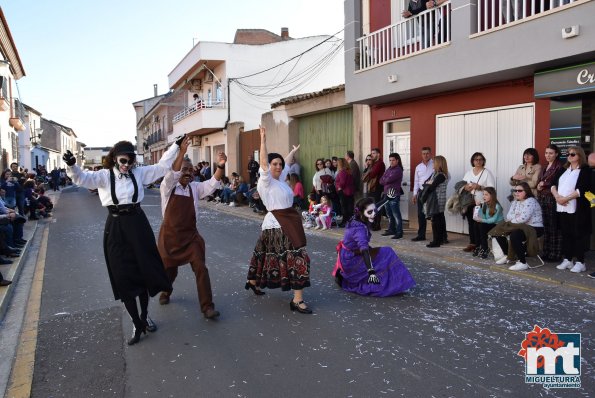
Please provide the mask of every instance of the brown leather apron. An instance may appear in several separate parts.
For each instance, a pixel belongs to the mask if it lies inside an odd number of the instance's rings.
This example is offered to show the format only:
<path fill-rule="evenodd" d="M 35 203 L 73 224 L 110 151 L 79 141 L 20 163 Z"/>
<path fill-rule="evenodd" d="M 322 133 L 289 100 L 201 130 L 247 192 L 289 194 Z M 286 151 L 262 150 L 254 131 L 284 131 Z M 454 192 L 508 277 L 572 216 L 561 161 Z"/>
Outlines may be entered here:
<path fill-rule="evenodd" d="M 193 197 L 192 190 L 189 185 L 190 196 L 176 195 L 174 188 L 168 201 L 160 231 L 158 242 L 158 249 L 166 269 L 176 267 L 196 261 L 205 266 L 205 242 L 198 232 L 196 226 L 196 214 Z"/>

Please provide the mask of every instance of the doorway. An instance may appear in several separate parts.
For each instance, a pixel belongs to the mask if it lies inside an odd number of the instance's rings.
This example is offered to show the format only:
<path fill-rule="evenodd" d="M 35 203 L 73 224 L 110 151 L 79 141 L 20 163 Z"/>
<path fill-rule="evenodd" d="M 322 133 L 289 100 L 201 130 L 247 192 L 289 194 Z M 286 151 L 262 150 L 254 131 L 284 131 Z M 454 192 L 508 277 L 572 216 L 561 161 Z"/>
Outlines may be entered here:
<path fill-rule="evenodd" d="M 383 160 L 387 166 L 389 163 L 389 155 L 392 153 L 397 153 L 400 155 L 403 167 L 403 177 L 402 184 L 403 194 L 400 199 L 400 209 L 403 220 L 409 220 L 409 206 L 411 178 L 410 151 L 410 119 L 399 119 L 401 120 L 388 121 L 384 123 L 384 151 Z"/>

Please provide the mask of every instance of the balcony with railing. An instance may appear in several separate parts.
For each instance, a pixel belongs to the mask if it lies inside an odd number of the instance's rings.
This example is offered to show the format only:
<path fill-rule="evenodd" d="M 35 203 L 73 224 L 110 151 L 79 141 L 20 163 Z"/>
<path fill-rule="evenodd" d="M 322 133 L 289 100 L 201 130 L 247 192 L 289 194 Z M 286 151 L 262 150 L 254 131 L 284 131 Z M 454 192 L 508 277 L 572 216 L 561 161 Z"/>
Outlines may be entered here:
<path fill-rule="evenodd" d="M 401 59 L 447 45 L 451 39 L 451 2 L 449 1 L 436 7 L 366 35 L 357 40 L 357 46 L 359 50 L 359 70 L 364 70 Z"/>
<path fill-rule="evenodd" d="M 227 119 L 227 102 L 224 98 L 221 97 L 214 99 L 199 100 L 186 107 L 180 112 L 174 115 L 173 119 L 174 135 L 185 134 L 195 132 L 199 132 L 219 130 L 223 128 Z"/>
<path fill-rule="evenodd" d="M 580 0 L 478 0 L 477 7 L 477 33 L 486 32 L 510 25 L 524 22 L 534 17 L 557 11 L 568 5 L 578 2 Z"/>

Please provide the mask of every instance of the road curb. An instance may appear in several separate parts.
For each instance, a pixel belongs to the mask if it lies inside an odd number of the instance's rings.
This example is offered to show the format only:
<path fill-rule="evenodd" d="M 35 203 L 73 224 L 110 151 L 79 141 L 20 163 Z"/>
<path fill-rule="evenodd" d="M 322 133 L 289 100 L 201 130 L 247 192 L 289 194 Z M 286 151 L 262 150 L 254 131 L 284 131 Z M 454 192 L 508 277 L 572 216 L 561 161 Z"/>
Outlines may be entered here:
<path fill-rule="evenodd" d="M 3 320 L 14 292 L 17 286 L 18 282 L 25 261 L 25 256 L 30 254 L 28 251 L 37 230 L 39 221 L 35 221 L 34 226 L 25 229 L 24 238 L 28 240 L 26 244 L 22 249 L 22 253 L 14 263 L 10 265 L 9 269 L 6 273 L 2 272 L 5 278 L 14 282 L 10 285 L 0 289 L 0 321 Z M 27 232 L 32 231 L 30 234 Z"/>
<path fill-rule="evenodd" d="M 416 244 L 414 248 L 407 243 L 403 244 L 396 244 L 373 234 L 371 242 L 373 246 L 389 246 L 396 250 L 399 254 L 403 253 L 432 261 L 441 261 L 447 263 L 435 265 L 460 268 L 460 263 L 470 267 L 470 270 L 480 270 L 496 272 L 500 274 L 516 277 L 536 282 L 547 284 L 551 286 L 577 290 L 590 294 L 595 295 L 595 283 L 583 273 L 580 281 L 568 281 L 564 279 L 538 275 L 530 271 L 511 271 L 504 265 L 496 265 L 490 260 L 485 260 L 472 257 L 467 258 L 455 255 L 463 246 L 446 245 L 437 250 L 425 250 L 425 245 Z M 205 207 L 213 210 L 251 220 L 262 221 L 263 217 L 245 206 L 235 207 L 230 207 L 223 204 L 215 204 L 211 202 L 205 202 Z M 324 235 L 331 236 L 341 239 L 343 234 L 341 229 L 324 230 Z M 411 229 L 406 229 L 405 232 L 416 232 Z M 559 276 L 564 276 L 565 271 L 561 271 Z M 546 265 L 553 267 L 553 263 Z"/>

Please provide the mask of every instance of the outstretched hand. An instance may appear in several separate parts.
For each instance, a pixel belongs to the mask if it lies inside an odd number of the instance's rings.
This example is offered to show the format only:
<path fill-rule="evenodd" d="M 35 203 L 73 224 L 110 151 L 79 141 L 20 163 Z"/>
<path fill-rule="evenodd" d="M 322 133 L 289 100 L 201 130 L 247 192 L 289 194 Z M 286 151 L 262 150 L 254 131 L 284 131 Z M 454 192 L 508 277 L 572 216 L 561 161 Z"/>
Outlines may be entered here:
<path fill-rule="evenodd" d="M 188 135 L 184 134 L 183 135 L 178 137 L 175 142 L 177 145 L 181 147 L 182 144 L 185 138 L 187 138 L 187 136 Z"/>
<path fill-rule="evenodd" d="M 217 164 L 221 166 L 225 166 L 225 165 L 227 161 L 227 157 L 225 153 L 219 151 L 218 156 Z"/>
<path fill-rule="evenodd" d="M 68 166 L 72 166 L 76 163 L 76 159 L 75 157 L 70 150 L 67 150 L 66 153 L 64 153 L 62 158 L 64 161 Z"/>
<path fill-rule="evenodd" d="M 291 152 L 293 152 L 293 153 L 298 151 L 300 147 L 301 144 L 296 145 L 298 146 L 293 145 L 293 148 Z"/>
<path fill-rule="evenodd" d="M 266 136 L 266 128 L 264 126 L 260 125 L 259 124 L 260 134 L 261 138 L 265 138 Z"/>
<path fill-rule="evenodd" d="M 185 135 L 176 141 L 176 144 L 180 147 L 180 151 L 185 154 L 192 141 L 191 137 Z"/>

